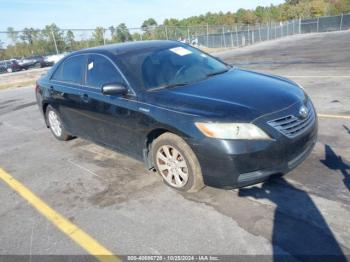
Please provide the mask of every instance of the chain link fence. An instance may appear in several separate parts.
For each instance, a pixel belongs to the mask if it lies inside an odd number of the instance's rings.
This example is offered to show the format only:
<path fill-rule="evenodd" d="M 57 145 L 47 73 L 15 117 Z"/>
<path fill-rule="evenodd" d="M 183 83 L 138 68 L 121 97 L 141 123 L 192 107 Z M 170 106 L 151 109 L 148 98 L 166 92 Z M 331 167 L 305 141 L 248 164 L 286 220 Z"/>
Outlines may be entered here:
<path fill-rule="evenodd" d="M 0 59 L 20 58 L 26 56 L 59 54 L 85 48 L 121 42 L 132 41 L 165 39 L 182 41 L 199 47 L 214 48 L 231 48 L 240 47 L 297 34 L 337 31 L 350 29 L 350 14 L 341 14 L 343 15 L 323 17 L 308 19 L 297 19 L 285 22 L 250 25 L 235 25 L 231 26 L 227 25 L 220 26 L 214 25 L 204 25 L 180 27 L 170 26 L 160 26 L 144 28 L 127 28 L 122 26 L 106 28 L 99 27 L 95 29 L 60 29 L 54 25 L 48 26 L 44 30 L 27 29 L 23 31 L 4 31 L 0 32 Z"/>

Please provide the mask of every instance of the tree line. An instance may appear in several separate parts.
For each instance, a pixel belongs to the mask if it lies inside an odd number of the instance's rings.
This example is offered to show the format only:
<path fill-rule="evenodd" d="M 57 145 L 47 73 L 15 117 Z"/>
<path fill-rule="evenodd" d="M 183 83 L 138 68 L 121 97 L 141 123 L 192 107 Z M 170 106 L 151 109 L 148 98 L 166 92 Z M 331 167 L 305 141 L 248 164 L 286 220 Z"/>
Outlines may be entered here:
<path fill-rule="evenodd" d="M 17 31 L 10 26 L 5 33 L 7 38 L 7 43 L 2 42 L 0 37 L 0 59 L 18 58 L 33 55 L 45 55 L 72 51 L 83 48 L 101 45 L 105 44 L 138 40 L 159 39 L 172 38 L 172 39 L 190 34 L 188 27 L 193 27 L 195 26 L 204 28 L 208 25 L 214 25 L 261 24 L 284 21 L 299 18 L 309 18 L 330 15 L 336 15 L 350 12 L 350 0 L 286 0 L 285 3 L 278 5 L 271 5 L 267 7 L 259 6 L 254 9 L 240 9 L 235 12 L 225 12 L 213 13 L 209 12 L 202 15 L 189 17 L 184 19 L 177 19 L 173 18 L 165 19 L 160 25 L 154 18 L 149 18 L 143 22 L 139 30 L 132 33 L 130 31 L 124 23 L 114 26 L 108 28 L 98 27 L 88 36 L 81 30 L 77 31 L 73 30 L 63 30 L 54 24 L 48 25 L 43 29 L 25 28 L 21 31 Z"/>

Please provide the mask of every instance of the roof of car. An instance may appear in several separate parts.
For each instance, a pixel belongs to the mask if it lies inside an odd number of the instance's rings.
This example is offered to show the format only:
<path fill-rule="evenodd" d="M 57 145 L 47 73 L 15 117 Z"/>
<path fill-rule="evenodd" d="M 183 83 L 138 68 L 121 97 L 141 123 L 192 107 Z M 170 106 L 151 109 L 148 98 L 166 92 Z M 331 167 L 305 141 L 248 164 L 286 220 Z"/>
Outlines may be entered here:
<path fill-rule="evenodd" d="M 124 53 L 134 52 L 140 50 L 151 48 L 165 48 L 173 46 L 176 44 L 183 44 L 177 41 L 165 40 L 150 40 L 148 41 L 137 41 L 112 44 L 84 49 L 77 52 L 78 53 L 97 52 L 106 51 L 116 55 Z"/>

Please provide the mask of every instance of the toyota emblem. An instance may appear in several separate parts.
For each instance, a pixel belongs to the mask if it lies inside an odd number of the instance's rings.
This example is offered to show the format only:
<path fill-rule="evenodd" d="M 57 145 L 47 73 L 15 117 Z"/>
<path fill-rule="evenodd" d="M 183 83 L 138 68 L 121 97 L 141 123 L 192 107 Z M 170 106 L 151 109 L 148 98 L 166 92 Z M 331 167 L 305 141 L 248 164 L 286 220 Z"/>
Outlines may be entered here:
<path fill-rule="evenodd" d="M 306 106 L 302 106 L 299 110 L 299 114 L 300 118 L 305 119 L 308 115 L 309 112 L 307 111 L 309 111 L 307 107 Z"/>

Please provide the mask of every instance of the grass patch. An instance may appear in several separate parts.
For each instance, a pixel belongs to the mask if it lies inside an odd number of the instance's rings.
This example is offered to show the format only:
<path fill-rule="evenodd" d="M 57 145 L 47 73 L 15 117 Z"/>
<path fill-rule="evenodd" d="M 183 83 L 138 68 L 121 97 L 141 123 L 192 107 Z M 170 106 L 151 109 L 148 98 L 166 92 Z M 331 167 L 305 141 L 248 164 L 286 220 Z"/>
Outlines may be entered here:
<path fill-rule="evenodd" d="M 16 88 L 28 86 L 32 85 L 33 87 L 35 84 L 36 80 L 32 79 L 34 80 L 26 80 L 13 82 L 0 84 L 0 90 L 10 88 Z"/>

